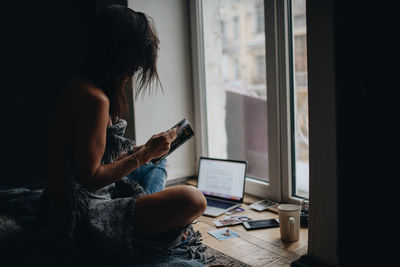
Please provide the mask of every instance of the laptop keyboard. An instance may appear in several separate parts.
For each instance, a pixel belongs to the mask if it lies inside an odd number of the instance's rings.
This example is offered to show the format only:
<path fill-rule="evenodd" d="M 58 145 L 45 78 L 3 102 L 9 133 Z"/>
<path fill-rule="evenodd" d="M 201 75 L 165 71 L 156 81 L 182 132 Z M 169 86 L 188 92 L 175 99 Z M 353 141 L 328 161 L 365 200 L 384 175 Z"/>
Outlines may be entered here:
<path fill-rule="evenodd" d="M 212 199 L 208 199 L 207 197 L 207 205 L 213 207 L 222 208 L 220 209 L 225 209 L 230 207 L 234 205 L 235 205 L 235 204 L 224 202 Z"/>

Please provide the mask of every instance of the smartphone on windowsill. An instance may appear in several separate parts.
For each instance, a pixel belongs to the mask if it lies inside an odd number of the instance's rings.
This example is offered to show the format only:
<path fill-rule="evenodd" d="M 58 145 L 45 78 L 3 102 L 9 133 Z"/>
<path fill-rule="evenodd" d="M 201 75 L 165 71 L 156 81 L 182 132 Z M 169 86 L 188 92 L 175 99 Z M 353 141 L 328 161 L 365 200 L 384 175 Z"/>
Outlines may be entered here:
<path fill-rule="evenodd" d="M 244 226 L 246 230 L 254 230 L 259 229 L 272 228 L 279 227 L 279 223 L 278 219 L 266 219 L 264 220 L 252 220 L 244 222 L 243 221 L 243 226 Z"/>

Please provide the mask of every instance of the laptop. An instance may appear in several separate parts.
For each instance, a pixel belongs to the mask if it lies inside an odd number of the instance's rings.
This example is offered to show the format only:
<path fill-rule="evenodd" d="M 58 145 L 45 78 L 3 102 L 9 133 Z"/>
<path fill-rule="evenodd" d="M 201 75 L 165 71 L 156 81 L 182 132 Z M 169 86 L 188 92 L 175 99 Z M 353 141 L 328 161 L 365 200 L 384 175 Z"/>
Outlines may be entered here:
<path fill-rule="evenodd" d="M 246 173 L 247 161 L 229 160 L 212 158 L 200 157 L 198 173 L 198 189 L 203 193 L 207 200 L 207 207 L 203 215 L 206 215 L 216 217 L 221 215 L 228 211 L 240 206 L 243 202 L 244 194 L 244 188 Z"/>

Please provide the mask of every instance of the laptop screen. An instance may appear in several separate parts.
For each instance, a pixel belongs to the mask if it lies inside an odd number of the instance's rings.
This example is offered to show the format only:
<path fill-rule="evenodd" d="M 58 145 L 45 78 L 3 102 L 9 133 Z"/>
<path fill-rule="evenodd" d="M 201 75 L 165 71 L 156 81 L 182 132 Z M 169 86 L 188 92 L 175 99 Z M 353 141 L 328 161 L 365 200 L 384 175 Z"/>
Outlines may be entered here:
<path fill-rule="evenodd" d="M 221 160 L 219 159 L 205 158 L 201 157 L 199 163 L 198 184 L 198 188 L 202 191 L 204 195 L 220 197 L 233 200 L 242 200 L 244 193 L 244 186 L 246 171 L 246 161 Z"/>

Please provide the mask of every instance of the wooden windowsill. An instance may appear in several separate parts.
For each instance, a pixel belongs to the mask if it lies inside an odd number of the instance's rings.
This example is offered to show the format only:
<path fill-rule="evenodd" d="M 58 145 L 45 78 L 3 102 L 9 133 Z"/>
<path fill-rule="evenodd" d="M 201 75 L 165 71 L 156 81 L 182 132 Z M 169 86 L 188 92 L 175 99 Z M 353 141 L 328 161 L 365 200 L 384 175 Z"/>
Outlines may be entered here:
<path fill-rule="evenodd" d="M 279 228 L 262 229 L 258 230 L 246 231 L 242 225 L 230 226 L 228 227 L 237 233 L 241 236 L 222 241 L 218 240 L 207 232 L 216 229 L 212 221 L 222 219 L 226 214 L 215 218 L 206 216 L 201 216 L 194 225 L 194 229 L 200 231 L 203 237 L 203 242 L 207 245 L 231 257 L 251 266 L 290 266 L 290 263 L 298 259 L 303 255 L 307 254 L 308 232 L 308 228 L 300 228 L 300 241 L 292 242 L 281 241 Z M 245 193 L 244 202 L 241 207 L 246 210 L 237 214 L 246 215 L 255 220 L 264 219 L 278 218 L 278 214 L 267 211 L 259 212 L 249 208 L 248 205 L 262 199 Z M 197 186 L 197 179 L 187 180 L 186 184 Z"/>

